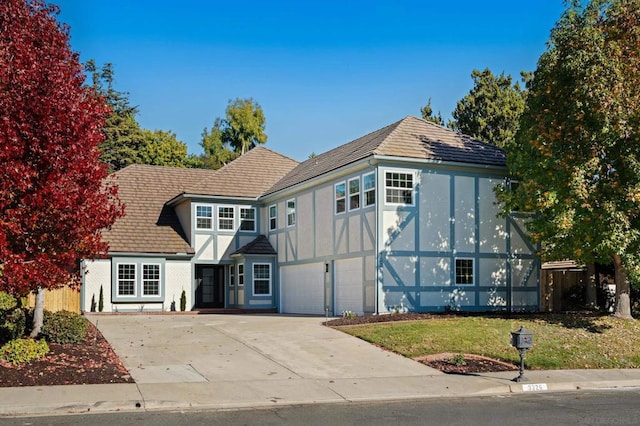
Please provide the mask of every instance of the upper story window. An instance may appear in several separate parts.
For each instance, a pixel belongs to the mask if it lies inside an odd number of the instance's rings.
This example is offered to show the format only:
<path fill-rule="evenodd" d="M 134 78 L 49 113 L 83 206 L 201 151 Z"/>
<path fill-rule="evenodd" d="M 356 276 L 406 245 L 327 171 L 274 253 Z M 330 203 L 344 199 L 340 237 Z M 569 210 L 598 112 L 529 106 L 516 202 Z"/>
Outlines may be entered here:
<path fill-rule="evenodd" d="M 136 278 L 136 264 L 128 264 L 122 263 L 118 264 L 117 275 L 117 296 L 135 296 Z"/>
<path fill-rule="evenodd" d="M 413 205 L 413 173 L 395 172 L 386 172 L 385 177 L 385 201 L 389 204 L 398 204 Z"/>
<path fill-rule="evenodd" d="M 349 181 L 349 210 L 354 210 L 360 208 L 360 178 L 355 178 L 350 180 Z"/>
<path fill-rule="evenodd" d="M 224 207 L 220 206 L 218 209 L 218 230 L 234 230 L 234 207 Z"/>
<path fill-rule="evenodd" d="M 212 221 L 213 215 L 212 206 L 198 205 L 196 207 L 196 229 L 212 229 Z"/>
<path fill-rule="evenodd" d="M 474 285 L 474 270 L 473 259 L 467 259 L 459 258 L 455 260 L 455 281 L 456 285 Z"/>
<path fill-rule="evenodd" d="M 342 182 L 334 185 L 335 190 L 335 213 L 337 214 L 345 212 L 346 208 L 346 183 Z"/>
<path fill-rule="evenodd" d="M 277 229 L 277 206 L 272 204 L 269 208 L 269 230 L 273 230 Z"/>
<path fill-rule="evenodd" d="M 242 207 L 240 209 L 240 230 L 245 231 L 256 231 L 256 209 L 252 207 L 248 208 Z"/>
<path fill-rule="evenodd" d="M 143 296 L 160 296 L 160 264 L 142 264 L 142 292 Z"/>
<path fill-rule="evenodd" d="M 375 189 L 375 173 L 370 173 L 364 175 L 362 179 L 363 180 L 364 202 L 364 207 L 370 206 L 375 204 L 376 200 Z"/>
<path fill-rule="evenodd" d="M 287 226 L 294 226 L 296 223 L 296 200 L 294 199 L 289 199 L 291 200 L 287 200 Z"/>

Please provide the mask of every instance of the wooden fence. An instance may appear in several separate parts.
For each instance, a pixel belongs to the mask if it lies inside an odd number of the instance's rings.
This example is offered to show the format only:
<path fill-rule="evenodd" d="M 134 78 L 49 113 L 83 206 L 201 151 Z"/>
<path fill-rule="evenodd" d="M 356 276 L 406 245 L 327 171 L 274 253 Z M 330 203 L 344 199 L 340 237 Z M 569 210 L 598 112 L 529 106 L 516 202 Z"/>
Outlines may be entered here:
<path fill-rule="evenodd" d="M 80 313 L 80 293 L 79 289 L 74 289 L 67 287 L 63 287 L 55 290 L 45 290 L 45 304 L 44 309 L 53 312 L 64 310 L 77 313 Z M 35 307 L 35 293 L 30 293 L 28 297 L 28 307 Z"/>

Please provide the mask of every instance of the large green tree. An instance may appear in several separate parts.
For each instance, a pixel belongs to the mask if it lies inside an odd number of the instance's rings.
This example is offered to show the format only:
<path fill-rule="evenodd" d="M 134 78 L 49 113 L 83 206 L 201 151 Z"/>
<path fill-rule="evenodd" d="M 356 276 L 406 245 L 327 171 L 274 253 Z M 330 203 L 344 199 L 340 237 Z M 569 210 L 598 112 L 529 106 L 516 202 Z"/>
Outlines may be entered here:
<path fill-rule="evenodd" d="M 502 74 L 496 77 L 488 67 L 485 71 L 473 70 L 471 75 L 474 85 L 468 94 L 458 101 L 455 109 L 452 114 L 453 120 L 448 123 L 449 128 L 501 147 L 513 139 L 518 128 L 518 122 L 524 108 L 524 103 L 526 92 L 517 81 L 514 83 L 511 76 Z"/>
<path fill-rule="evenodd" d="M 629 276 L 637 280 L 640 275 L 640 72 L 640 3 L 636 0 L 593 0 L 584 6 L 576 0 L 569 5 L 551 33 L 548 49 L 540 58 L 533 79 L 530 83 L 526 106 L 515 142 L 507 144 L 508 164 L 512 174 L 519 182 L 512 191 L 504 191 L 500 196 L 506 203 L 506 211 L 517 208 L 535 213 L 529 225 L 532 238 L 542 243 L 542 256 L 550 260 L 572 258 L 583 262 L 606 261 L 614 263 L 616 278 L 616 316 L 630 317 Z"/>
<path fill-rule="evenodd" d="M 142 164 L 169 166 L 170 167 L 194 167 L 199 165 L 198 159 L 187 154 L 187 145 L 177 139 L 175 133 L 168 131 L 158 130 L 152 131 L 144 129 L 141 131 L 144 143 L 137 154 Z"/>
<path fill-rule="evenodd" d="M 225 111 L 225 119 L 216 118 L 211 130 L 204 129 L 201 142 L 204 152 L 200 159 L 205 167 L 215 169 L 220 167 L 258 145 L 266 143 L 267 139 L 265 132 L 266 118 L 260 105 L 252 99 L 240 99 L 230 100 Z"/>
<path fill-rule="evenodd" d="M 99 93 L 104 96 L 111 111 L 106 119 L 103 127 L 104 141 L 100 144 L 101 160 L 109 165 L 113 172 L 132 164 L 143 163 L 140 154 L 145 144 L 145 138 L 139 124 L 135 118 L 138 112 L 138 108 L 129 104 L 129 93 L 117 91 L 114 87 L 114 71 L 111 63 L 104 64 L 100 69 L 92 59 L 85 64 L 85 70 L 91 75 L 92 87 Z"/>
<path fill-rule="evenodd" d="M 444 125 L 444 121 L 439 110 L 437 114 L 438 115 L 434 115 L 433 110 L 431 104 L 431 98 L 429 98 L 426 105 L 420 109 L 421 115 L 424 120 L 443 126 Z"/>

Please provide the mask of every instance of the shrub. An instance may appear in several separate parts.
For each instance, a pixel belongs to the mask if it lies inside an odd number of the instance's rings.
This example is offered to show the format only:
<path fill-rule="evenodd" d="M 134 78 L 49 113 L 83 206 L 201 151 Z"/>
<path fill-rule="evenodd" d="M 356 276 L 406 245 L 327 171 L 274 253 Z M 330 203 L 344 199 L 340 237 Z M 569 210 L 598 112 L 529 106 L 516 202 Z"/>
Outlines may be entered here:
<path fill-rule="evenodd" d="M 83 317 L 74 313 L 66 311 L 60 311 L 53 313 L 45 314 L 41 333 L 47 341 L 63 344 L 68 343 L 77 344 L 84 338 L 87 328 L 87 320 Z"/>
<path fill-rule="evenodd" d="M 98 310 L 99 312 L 103 312 L 104 306 L 104 299 L 103 288 L 101 284 L 100 288 L 98 306 Z"/>
<path fill-rule="evenodd" d="M 49 352 L 49 348 L 45 340 L 21 339 L 17 339 L 9 342 L 0 348 L 0 358 L 13 364 L 17 364 L 26 363 L 43 357 Z"/>
<path fill-rule="evenodd" d="M 24 311 L 20 308 L 16 308 L 6 314 L 0 324 L 0 342 L 7 342 L 16 339 L 21 338 L 25 332 L 26 320 Z"/>
<path fill-rule="evenodd" d="M 17 300 L 11 295 L 5 292 L 0 292 L 0 312 L 5 311 L 9 311 L 13 309 L 17 306 Z"/>
<path fill-rule="evenodd" d="M 95 294 L 92 295 L 92 296 L 90 308 L 90 312 L 96 312 L 96 307 Z"/>
<path fill-rule="evenodd" d="M 180 309 L 181 311 L 185 311 L 186 309 L 186 293 L 184 289 L 181 294 L 180 301 Z"/>

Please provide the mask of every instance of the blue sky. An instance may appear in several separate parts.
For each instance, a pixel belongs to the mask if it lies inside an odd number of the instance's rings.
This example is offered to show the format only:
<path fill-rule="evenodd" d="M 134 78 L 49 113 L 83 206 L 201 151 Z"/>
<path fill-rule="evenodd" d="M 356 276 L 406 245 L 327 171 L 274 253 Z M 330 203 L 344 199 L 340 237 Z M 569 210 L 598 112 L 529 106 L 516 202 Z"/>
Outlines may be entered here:
<path fill-rule="evenodd" d="M 521 70 L 534 70 L 539 56 L 545 50 L 550 31 L 564 9 L 563 0 L 503 1 L 356 1 L 216 1 L 51 0 L 61 8 L 60 20 L 71 26 L 71 45 L 84 61 L 93 58 L 99 65 L 108 62 L 114 63 L 116 90 L 130 92 L 130 102 L 140 108 L 139 121 L 144 128 L 170 130 L 188 145 L 190 153 L 201 154 L 199 145 L 203 128 L 211 126 L 216 117 L 223 117 L 229 99 L 252 97 L 262 106 L 266 116 L 267 147 L 298 160 L 305 160 L 311 152 L 320 153 L 410 115 L 420 116 L 420 109 L 431 96 L 433 108 L 448 118 L 455 105 L 472 87 L 471 70 L 489 67 L 495 73 L 504 72 L 518 77 Z"/>

